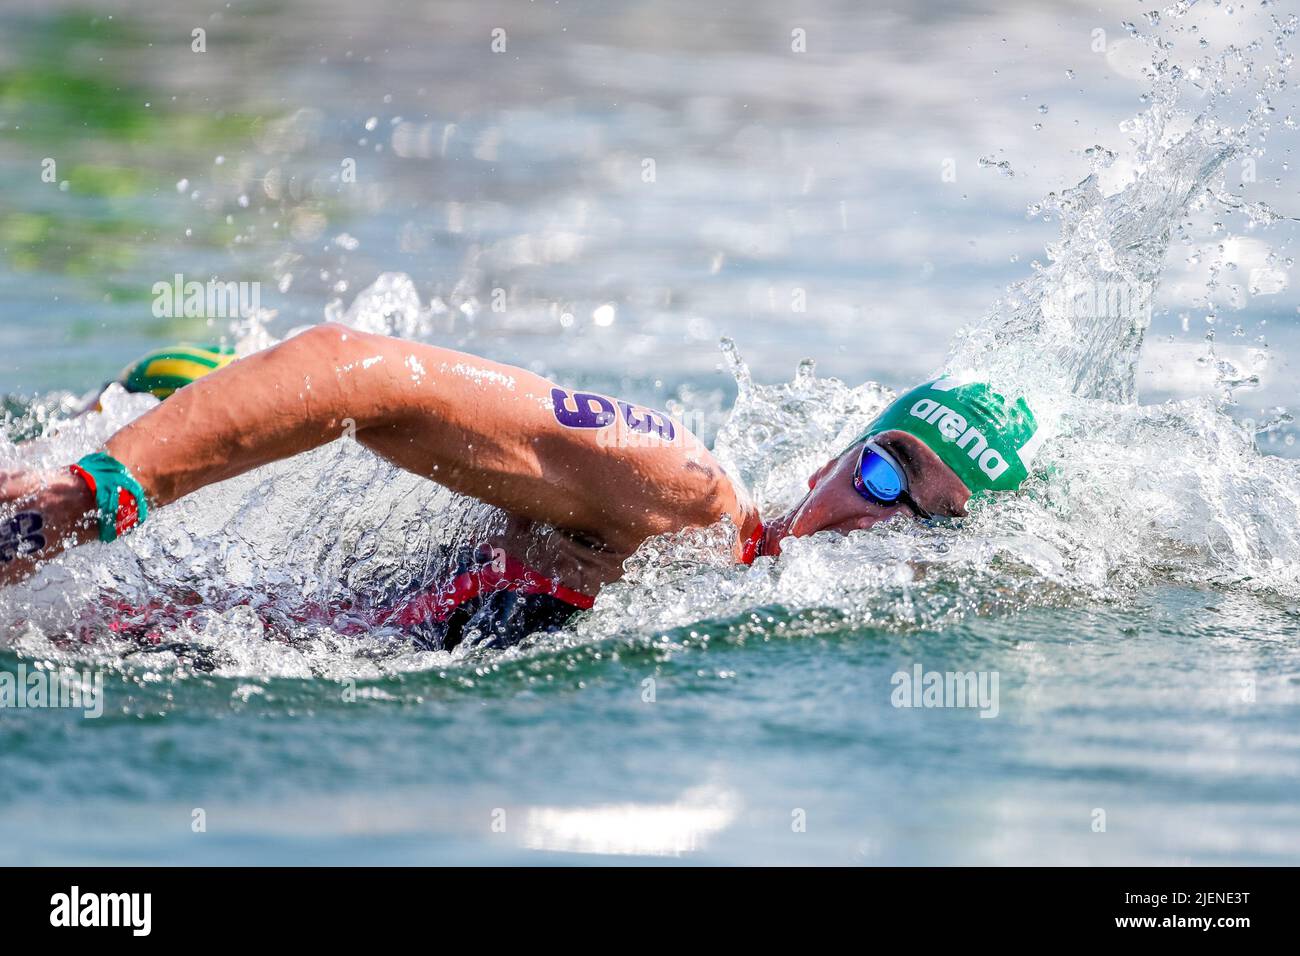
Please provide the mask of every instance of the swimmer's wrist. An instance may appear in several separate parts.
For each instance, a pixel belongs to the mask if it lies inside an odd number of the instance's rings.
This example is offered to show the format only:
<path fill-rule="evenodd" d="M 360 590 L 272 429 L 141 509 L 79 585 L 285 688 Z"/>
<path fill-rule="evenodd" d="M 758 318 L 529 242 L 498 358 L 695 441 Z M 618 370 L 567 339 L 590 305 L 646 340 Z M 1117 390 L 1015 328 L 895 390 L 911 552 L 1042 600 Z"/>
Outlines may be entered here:
<path fill-rule="evenodd" d="M 111 542 L 144 523 L 148 515 L 148 498 L 144 488 L 127 465 L 106 451 L 98 451 L 84 456 L 69 468 L 70 473 L 83 483 L 92 497 L 99 541 Z"/>
<path fill-rule="evenodd" d="M 83 544 L 97 539 L 97 514 L 95 498 L 85 483 L 68 469 L 62 469 L 48 479 L 41 503 L 49 518 L 52 530 L 60 531 L 75 544 Z"/>

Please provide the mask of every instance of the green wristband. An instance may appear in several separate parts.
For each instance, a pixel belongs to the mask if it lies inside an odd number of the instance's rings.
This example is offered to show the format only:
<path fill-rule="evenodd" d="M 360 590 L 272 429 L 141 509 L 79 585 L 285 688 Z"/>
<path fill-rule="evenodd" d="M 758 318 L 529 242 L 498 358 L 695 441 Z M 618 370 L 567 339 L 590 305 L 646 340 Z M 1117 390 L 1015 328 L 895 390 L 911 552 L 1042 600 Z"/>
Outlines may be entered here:
<path fill-rule="evenodd" d="M 123 464 L 105 452 L 96 452 L 85 456 L 69 469 L 85 481 L 95 498 L 98 515 L 99 541 L 112 542 L 122 534 L 145 521 L 148 511 L 147 501 L 142 487 Z"/>

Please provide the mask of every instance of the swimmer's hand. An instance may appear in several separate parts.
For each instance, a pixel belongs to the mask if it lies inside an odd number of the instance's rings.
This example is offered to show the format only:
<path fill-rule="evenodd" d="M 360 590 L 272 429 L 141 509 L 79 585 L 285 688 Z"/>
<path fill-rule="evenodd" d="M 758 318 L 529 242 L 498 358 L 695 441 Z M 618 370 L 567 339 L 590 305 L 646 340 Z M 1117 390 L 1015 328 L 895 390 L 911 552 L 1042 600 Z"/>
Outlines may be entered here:
<path fill-rule="evenodd" d="M 46 471 L 0 472 L 0 585 L 6 585 L 25 578 L 42 562 L 56 556 L 68 547 L 91 540 L 95 537 L 95 502 L 85 483 L 69 471 Z"/>

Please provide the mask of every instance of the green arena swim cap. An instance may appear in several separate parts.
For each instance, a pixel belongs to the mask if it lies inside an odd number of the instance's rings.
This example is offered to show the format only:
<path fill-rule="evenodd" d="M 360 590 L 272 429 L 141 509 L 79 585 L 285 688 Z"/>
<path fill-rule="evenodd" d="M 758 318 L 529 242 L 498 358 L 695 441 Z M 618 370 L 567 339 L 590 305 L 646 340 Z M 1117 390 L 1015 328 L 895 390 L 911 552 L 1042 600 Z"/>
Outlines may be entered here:
<path fill-rule="evenodd" d="M 1031 463 L 1045 435 L 1023 397 L 1012 403 L 985 383 L 943 377 L 905 392 L 889 405 L 853 444 L 886 431 L 901 431 L 918 438 L 949 466 L 974 494 L 989 491 L 1016 490 L 1028 476 Z"/>

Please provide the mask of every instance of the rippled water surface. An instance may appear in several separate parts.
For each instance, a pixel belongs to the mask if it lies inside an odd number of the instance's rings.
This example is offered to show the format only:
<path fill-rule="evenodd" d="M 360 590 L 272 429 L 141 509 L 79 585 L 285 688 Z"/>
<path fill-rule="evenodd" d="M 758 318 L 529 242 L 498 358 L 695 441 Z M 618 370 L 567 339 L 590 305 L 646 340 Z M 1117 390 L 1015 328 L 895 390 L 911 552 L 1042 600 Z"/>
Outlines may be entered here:
<path fill-rule="evenodd" d="M 328 623 L 263 627 L 293 603 L 390 593 L 431 572 L 436 556 L 493 520 L 484 508 L 392 470 L 347 441 L 197 493 L 115 546 L 91 545 L 0 595 L 0 671 L 74 665 L 104 675 L 104 713 L 0 709 L 0 862 L 588 862 L 607 859 L 758 863 L 1293 863 L 1300 857 L 1300 481 L 1291 416 L 1297 355 L 1294 13 L 1283 4 L 954 4 L 752 3 L 729 11 L 661 0 L 654 3 L 233 4 L 216 12 L 188 4 L 0 7 L 0 377 L 8 408 L 0 466 L 65 464 L 154 402 L 110 391 L 102 413 L 70 420 L 75 401 L 148 346 L 219 336 L 249 352 L 325 318 L 470 350 L 671 410 L 699 432 L 772 514 L 791 504 L 810 471 L 845 445 L 896 391 L 937 370 L 976 371 L 1032 399 L 1051 435 L 1025 494 L 981 505 L 959 527 L 896 527 L 790 543 L 781 560 L 729 567 L 723 527 L 652 541 L 569 629 L 506 652 L 429 654 L 387 634 L 345 635 Z M 251 320 L 154 317 L 152 285 L 178 274 L 260 283 L 263 311 Z M 200 609 L 151 654 L 111 639 L 112 606 L 197 593 Z M 983 707 L 898 707 L 900 689 L 917 672 L 978 672 L 997 689 Z M 1122 293 L 1103 310 L 1079 306 L 1099 290 Z"/>

